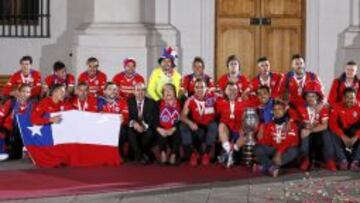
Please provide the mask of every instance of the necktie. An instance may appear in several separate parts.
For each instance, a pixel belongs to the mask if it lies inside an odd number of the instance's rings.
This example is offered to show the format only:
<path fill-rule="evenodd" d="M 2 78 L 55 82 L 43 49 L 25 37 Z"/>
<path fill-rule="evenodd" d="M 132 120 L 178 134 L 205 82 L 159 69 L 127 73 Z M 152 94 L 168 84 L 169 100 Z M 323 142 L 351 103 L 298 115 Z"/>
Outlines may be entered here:
<path fill-rule="evenodd" d="M 144 119 L 141 117 L 143 117 L 142 113 L 143 115 L 142 108 L 142 102 L 137 102 L 138 117 L 140 121 L 141 120 Z"/>

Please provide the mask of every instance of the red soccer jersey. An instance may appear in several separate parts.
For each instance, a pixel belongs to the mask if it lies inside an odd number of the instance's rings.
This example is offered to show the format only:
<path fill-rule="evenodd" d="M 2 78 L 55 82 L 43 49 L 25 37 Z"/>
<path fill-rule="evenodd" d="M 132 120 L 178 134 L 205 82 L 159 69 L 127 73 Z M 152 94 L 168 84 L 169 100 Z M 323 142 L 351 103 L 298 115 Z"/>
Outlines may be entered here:
<path fill-rule="evenodd" d="M 10 100 L 12 99 L 10 99 L 5 102 L 5 103 L 0 106 L 0 126 L 4 125 L 6 119 L 11 113 L 13 107 L 12 104 L 14 102 Z"/>
<path fill-rule="evenodd" d="M 91 96 L 95 97 L 103 95 L 104 88 L 107 81 L 107 77 L 106 74 L 100 71 L 97 71 L 96 75 L 94 77 L 90 77 L 87 72 L 88 71 L 86 71 L 81 74 L 80 75 L 78 79 L 78 83 L 86 83 L 89 87 L 89 92 Z"/>
<path fill-rule="evenodd" d="M 318 77 L 318 76 L 313 73 L 309 72 L 306 72 L 305 76 L 300 80 L 296 78 L 295 73 L 294 75 L 292 71 L 286 75 L 282 81 L 280 89 L 280 94 L 283 95 L 287 95 L 290 103 L 291 104 L 296 108 L 301 106 L 305 106 L 306 103 L 302 96 L 303 90 L 306 83 L 311 82 L 315 82 L 319 83 L 321 87 L 322 95 L 323 96 L 325 95 L 323 91 L 324 89 L 322 84 Z"/>
<path fill-rule="evenodd" d="M 181 88 L 182 88 L 187 92 L 188 96 L 189 97 L 193 95 L 195 91 L 194 89 L 195 87 L 195 83 L 197 79 L 194 75 L 195 74 L 189 74 L 182 78 L 181 84 Z M 213 92 L 214 90 L 215 92 L 215 84 L 212 78 L 206 74 L 204 74 L 201 78 L 205 81 L 209 91 Z"/>
<path fill-rule="evenodd" d="M 204 99 L 202 100 L 197 99 L 195 95 L 194 95 L 187 99 L 186 104 L 190 112 L 190 115 L 192 119 L 195 123 L 200 124 L 206 126 L 215 119 L 216 113 L 216 109 L 215 111 L 216 106 L 216 102 L 217 98 L 212 94 L 206 94 Z"/>
<path fill-rule="evenodd" d="M 10 131 L 13 130 L 14 124 L 15 114 L 20 114 L 24 113 L 28 110 L 30 113 L 33 108 L 34 104 L 29 102 L 26 102 L 22 104 L 19 103 L 19 101 L 13 101 L 9 99 L 9 100 L 6 101 L 4 105 L 0 107 L 0 125 L 1 125 L 5 128 Z"/>
<path fill-rule="evenodd" d="M 39 71 L 31 69 L 30 72 L 29 76 L 24 76 L 21 71 L 19 71 L 15 73 L 11 76 L 9 80 L 6 84 L 3 90 L 3 94 L 8 97 L 12 91 L 15 90 L 24 84 L 27 84 L 31 86 L 31 97 L 33 97 L 40 96 L 41 92 L 41 75 Z"/>
<path fill-rule="evenodd" d="M 257 109 L 262 107 L 262 105 L 259 99 L 257 99 L 259 98 L 255 96 L 255 97 L 253 96 L 251 97 L 250 97 L 246 100 L 243 101 L 246 106 L 246 107 L 250 108 L 254 108 Z M 273 98 L 269 98 L 270 101 Z"/>
<path fill-rule="evenodd" d="M 342 102 L 343 98 L 343 90 L 344 92 L 345 88 L 350 87 L 354 88 L 357 93 L 357 100 L 360 101 L 360 97 L 359 86 L 360 81 L 356 78 L 354 80 L 352 84 L 346 84 L 345 80 L 345 76 L 341 76 L 341 77 L 334 80 L 333 81 L 329 94 L 328 101 L 331 107 L 333 107 L 338 103 Z"/>
<path fill-rule="evenodd" d="M 53 87 L 52 86 L 57 84 L 61 84 L 67 87 L 74 87 L 75 83 L 75 78 L 72 74 L 68 73 L 67 74 L 65 79 L 63 79 L 58 77 L 54 74 L 48 75 L 45 79 L 45 85 L 49 88 Z"/>
<path fill-rule="evenodd" d="M 43 99 L 42 99 L 36 107 L 34 111 L 32 112 L 31 117 L 31 121 L 33 125 L 41 125 L 50 124 L 49 116 L 48 114 L 61 111 L 69 110 L 69 106 L 66 102 L 62 102 L 56 103 L 53 101 L 51 97 L 47 97 Z"/>
<path fill-rule="evenodd" d="M 173 127 L 180 118 L 181 106 L 180 102 L 178 100 L 174 106 L 167 105 L 163 99 L 162 99 L 159 104 L 159 126 L 165 129 L 169 129 Z"/>
<path fill-rule="evenodd" d="M 350 108 L 346 107 L 342 104 L 338 104 L 333 108 L 330 117 L 329 123 L 330 129 L 337 135 L 341 137 L 346 135 L 345 134 L 344 130 L 349 128 L 350 126 L 354 124 L 359 123 L 360 119 L 360 104 L 356 104 L 356 105 Z M 355 135 L 359 137 L 360 139 L 360 129 L 356 131 Z"/>
<path fill-rule="evenodd" d="M 229 127 L 231 131 L 236 132 L 240 130 L 242 123 L 242 116 L 244 111 L 246 107 L 246 103 L 240 100 L 241 99 L 236 100 L 232 105 L 229 100 L 225 99 L 219 99 L 216 104 L 216 106 L 217 112 L 220 117 L 220 122 L 224 123 L 225 124 Z M 233 108 L 230 106 L 234 105 Z M 233 112 L 230 110 L 233 109 Z"/>
<path fill-rule="evenodd" d="M 269 72 L 270 76 L 268 80 L 266 81 L 261 80 L 259 75 L 253 78 L 251 82 L 250 87 L 251 91 L 255 93 L 255 95 L 257 91 L 260 86 L 264 85 L 269 87 L 271 91 L 271 95 L 274 99 L 275 98 L 279 96 L 281 81 L 282 83 L 283 75 L 281 74 Z"/>
<path fill-rule="evenodd" d="M 288 148 L 292 147 L 296 147 L 299 143 L 298 133 L 297 132 L 298 130 L 296 125 L 294 122 L 290 123 L 290 129 L 287 129 L 287 123 L 281 124 L 283 125 L 278 125 L 273 122 L 264 125 L 263 135 L 261 139 L 260 138 L 258 142 L 261 144 L 269 146 L 276 148 L 277 152 L 281 153 L 285 152 Z"/>
<path fill-rule="evenodd" d="M 118 86 L 119 90 L 119 96 L 126 99 L 131 98 L 129 97 L 133 96 L 134 88 L 135 85 L 140 83 L 144 83 L 144 79 L 140 74 L 136 73 L 132 76 L 130 77 L 129 78 L 125 72 L 122 72 L 114 76 L 112 81 Z"/>
<path fill-rule="evenodd" d="M 249 82 L 247 78 L 243 75 L 238 75 L 238 80 L 236 82 L 237 85 L 239 90 L 239 95 L 240 97 L 242 93 L 249 88 Z M 218 81 L 218 87 L 223 91 L 224 91 L 226 86 L 229 81 L 229 76 L 228 74 L 224 74 L 226 75 L 221 76 L 219 80 Z"/>
<path fill-rule="evenodd" d="M 121 114 L 123 118 L 122 126 L 123 125 L 127 125 L 129 121 L 129 110 L 127 101 L 123 99 L 117 99 L 113 102 L 109 102 L 105 100 L 105 99 L 101 97 L 102 98 L 98 98 L 98 111 L 106 113 L 110 113 Z"/>
<path fill-rule="evenodd" d="M 306 124 L 322 124 L 327 121 L 328 121 L 329 117 L 329 112 L 328 108 L 324 106 L 318 111 L 316 109 L 306 106 L 302 106 L 304 107 L 298 107 L 297 112 L 297 117 L 293 117 L 294 119 Z"/>
<path fill-rule="evenodd" d="M 97 102 L 96 98 L 89 96 L 88 97 L 86 100 L 82 101 L 79 100 L 77 96 L 76 96 L 69 100 L 69 103 L 71 107 L 71 109 L 75 109 L 81 111 L 97 112 Z"/>

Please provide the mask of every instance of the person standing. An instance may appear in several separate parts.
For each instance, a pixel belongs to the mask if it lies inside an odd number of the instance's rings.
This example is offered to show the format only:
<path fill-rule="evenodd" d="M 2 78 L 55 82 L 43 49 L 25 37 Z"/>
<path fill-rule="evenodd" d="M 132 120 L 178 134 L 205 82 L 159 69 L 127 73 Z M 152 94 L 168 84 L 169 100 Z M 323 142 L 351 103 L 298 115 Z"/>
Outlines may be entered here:
<path fill-rule="evenodd" d="M 137 64 L 135 58 L 126 58 L 123 63 L 124 69 L 125 70 L 119 73 L 114 76 L 112 81 L 118 86 L 119 92 L 119 96 L 125 99 L 129 99 L 129 98 L 134 96 L 134 86 L 138 83 L 143 83 L 145 82 L 143 76 L 136 72 L 136 66 Z"/>
<path fill-rule="evenodd" d="M 41 76 L 40 72 L 32 68 L 33 62 L 33 60 L 31 56 L 23 56 L 20 60 L 20 65 L 21 69 L 12 75 L 9 80 L 5 85 L 3 89 L 3 95 L 7 97 L 13 97 L 18 98 L 19 92 L 19 88 L 20 86 L 25 84 L 30 86 L 31 88 L 31 98 L 38 100 L 40 98 L 41 90 Z"/>
<path fill-rule="evenodd" d="M 353 61 L 349 61 L 344 68 L 344 72 L 341 74 L 339 78 L 334 79 L 333 84 L 332 82 L 331 88 L 329 94 L 328 101 L 331 107 L 335 107 L 337 103 L 341 103 L 343 100 L 343 92 L 345 88 L 351 87 L 356 91 L 356 95 L 358 102 L 360 99 L 360 95 L 359 91 L 360 81 L 358 77 L 357 76 L 358 65 Z"/>
<path fill-rule="evenodd" d="M 240 61 L 237 56 L 233 55 L 232 55 L 228 57 L 226 65 L 227 67 L 228 73 L 224 75 L 221 76 L 218 81 L 218 91 L 219 91 L 224 94 L 225 89 L 228 83 L 231 82 L 236 84 L 237 86 L 238 92 L 238 96 L 243 97 L 241 98 L 246 99 L 250 90 L 250 85 L 249 81 L 240 71 Z"/>
<path fill-rule="evenodd" d="M 164 49 L 162 56 L 160 57 L 158 61 L 160 66 L 154 69 L 151 74 L 149 80 L 147 90 L 148 95 L 153 99 L 153 100 L 158 101 L 162 98 L 162 94 L 163 86 L 168 83 L 169 83 L 173 84 L 176 88 L 176 93 L 177 97 L 180 89 L 181 77 L 181 76 L 177 71 L 175 68 L 176 67 L 175 63 L 176 53 L 171 47 L 167 47 L 169 48 Z"/>
<path fill-rule="evenodd" d="M 94 57 L 91 57 L 86 61 L 87 69 L 85 72 L 81 73 L 78 79 L 78 83 L 86 83 L 89 87 L 89 91 L 90 95 L 96 98 L 103 95 L 104 88 L 107 81 L 107 77 L 106 74 L 99 70 L 99 63 L 98 59 Z"/>

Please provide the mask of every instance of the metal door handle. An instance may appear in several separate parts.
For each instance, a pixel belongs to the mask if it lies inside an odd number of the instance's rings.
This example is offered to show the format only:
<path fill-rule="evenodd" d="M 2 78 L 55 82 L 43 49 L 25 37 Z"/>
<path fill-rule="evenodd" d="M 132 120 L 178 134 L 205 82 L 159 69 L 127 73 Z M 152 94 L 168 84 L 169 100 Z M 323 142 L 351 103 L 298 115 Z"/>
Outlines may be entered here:
<path fill-rule="evenodd" d="M 271 18 L 262 18 L 261 21 L 261 25 L 271 25 Z"/>
<path fill-rule="evenodd" d="M 250 18 L 250 25 L 258 26 L 261 25 L 261 18 Z"/>

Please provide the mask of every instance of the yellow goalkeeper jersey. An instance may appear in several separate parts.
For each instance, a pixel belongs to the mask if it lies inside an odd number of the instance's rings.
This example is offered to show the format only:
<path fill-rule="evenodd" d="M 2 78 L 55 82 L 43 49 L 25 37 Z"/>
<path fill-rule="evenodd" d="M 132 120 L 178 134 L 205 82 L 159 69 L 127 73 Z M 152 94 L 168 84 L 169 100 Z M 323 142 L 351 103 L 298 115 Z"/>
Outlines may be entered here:
<path fill-rule="evenodd" d="M 172 83 L 176 88 L 177 96 L 180 88 L 181 76 L 175 69 L 173 73 L 170 77 L 166 75 L 163 71 L 161 67 L 156 67 L 152 72 L 149 79 L 148 83 L 147 92 L 150 97 L 156 101 L 160 100 L 162 97 L 162 92 L 163 86 L 167 83 Z"/>

